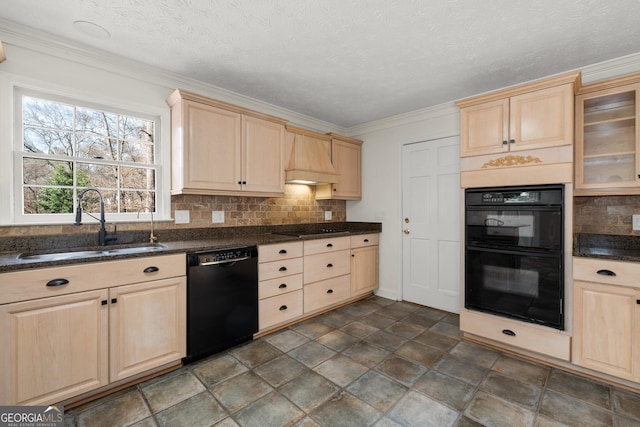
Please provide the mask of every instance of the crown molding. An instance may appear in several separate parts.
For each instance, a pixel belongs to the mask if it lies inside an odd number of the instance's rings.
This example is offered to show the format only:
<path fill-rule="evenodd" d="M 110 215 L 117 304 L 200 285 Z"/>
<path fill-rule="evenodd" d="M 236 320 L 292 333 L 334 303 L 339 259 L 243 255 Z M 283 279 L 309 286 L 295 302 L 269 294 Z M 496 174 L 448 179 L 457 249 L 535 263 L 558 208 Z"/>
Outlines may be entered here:
<path fill-rule="evenodd" d="M 316 130 L 322 133 L 331 132 L 343 133 L 345 129 L 339 126 L 262 101 L 175 73 L 157 68 L 104 51 L 54 36 L 38 30 L 18 25 L 12 22 L 0 18 L 0 38 L 6 46 L 13 46 L 92 67 L 104 70 L 133 79 L 167 88 L 168 95 L 177 88 L 187 89 L 202 95 L 285 119 L 298 126 Z"/>
<path fill-rule="evenodd" d="M 582 79 L 584 84 L 592 83 L 593 82 L 621 76 L 628 74 L 640 72 L 640 53 L 636 53 L 587 66 L 582 69 Z"/>

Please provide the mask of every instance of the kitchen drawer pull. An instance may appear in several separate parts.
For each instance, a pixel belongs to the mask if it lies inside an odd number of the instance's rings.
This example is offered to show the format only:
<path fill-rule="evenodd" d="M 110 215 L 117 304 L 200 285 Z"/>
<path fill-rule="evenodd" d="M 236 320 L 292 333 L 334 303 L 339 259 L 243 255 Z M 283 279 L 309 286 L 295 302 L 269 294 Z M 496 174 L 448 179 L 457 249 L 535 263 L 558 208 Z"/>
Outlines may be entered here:
<path fill-rule="evenodd" d="M 333 244 L 332 243 L 328 243 L 326 246 L 326 247 L 331 248 L 333 247 Z"/>
<path fill-rule="evenodd" d="M 281 272 L 287 271 L 287 268 L 283 266 L 284 267 L 280 267 L 279 270 Z"/>
<path fill-rule="evenodd" d="M 514 139 L 510 139 L 509 142 L 511 144 L 513 144 L 517 141 Z"/>
<path fill-rule="evenodd" d="M 108 301 L 106 300 L 101 300 L 101 305 L 107 305 L 108 303 Z"/>
<path fill-rule="evenodd" d="M 503 140 L 502 143 L 503 145 L 507 145 L 508 143 L 508 141 L 507 140 Z"/>
<path fill-rule="evenodd" d="M 146 268 L 142 271 L 145 273 L 151 273 L 159 271 L 159 268 L 155 266 L 151 266 Z"/>
<path fill-rule="evenodd" d="M 70 282 L 66 279 L 62 278 L 57 278 L 59 279 L 54 279 L 49 281 L 46 285 L 46 286 L 53 287 L 66 285 Z"/>
<path fill-rule="evenodd" d="M 280 284 L 279 287 L 279 289 L 283 289 L 287 287 L 287 285 L 283 283 L 284 284 Z"/>
<path fill-rule="evenodd" d="M 598 275 L 611 276 L 616 276 L 616 273 L 610 270 L 604 269 L 600 270 L 598 270 L 597 273 Z"/>
<path fill-rule="evenodd" d="M 113 304 L 117 303 L 117 298 L 112 298 L 111 301 L 112 305 Z"/>
<path fill-rule="evenodd" d="M 279 254 L 287 254 L 287 251 L 285 249 L 281 249 L 279 252 Z"/>
<path fill-rule="evenodd" d="M 370 242 L 368 241 L 370 240 L 365 238 L 364 241 L 366 243 Z"/>
<path fill-rule="evenodd" d="M 332 294 L 334 292 L 333 289 L 328 289 L 326 293 L 328 294 Z"/>
<path fill-rule="evenodd" d="M 282 305 L 279 309 L 281 311 L 283 311 L 287 309 L 288 307 L 286 305 Z"/>
<path fill-rule="evenodd" d="M 516 336 L 516 333 L 511 330 L 507 329 L 503 329 L 505 330 L 502 330 L 502 333 L 509 336 Z"/>
<path fill-rule="evenodd" d="M 327 268 L 332 268 L 333 266 L 332 262 L 331 264 L 330 262 L 328 265 L 327 263 Z"/>

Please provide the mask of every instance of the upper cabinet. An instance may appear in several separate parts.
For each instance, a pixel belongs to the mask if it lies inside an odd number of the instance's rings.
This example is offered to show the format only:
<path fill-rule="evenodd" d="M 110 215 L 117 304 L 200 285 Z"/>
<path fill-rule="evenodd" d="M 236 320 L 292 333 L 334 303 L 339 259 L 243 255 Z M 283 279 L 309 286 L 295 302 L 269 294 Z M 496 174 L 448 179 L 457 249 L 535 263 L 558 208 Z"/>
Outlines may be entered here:
<path fill-rule="evenodd" d="M 331 157 L 334 169 L 339 175 L 339 183 L 316 186 L 316 199 L 360 200 L 362 196 L 361 187 L 361 149 L 363 141 L 331 133 Z"/>
<path fill-rule="evenodd" d="M 285 120 L 248 110 L 219 101 L 181 90 L 177 90 L 166 100 L 171 108 L 172 146 L 172 194 L 234 194 L 264 196 L 281 196 L 284 192 L 284 162 Z"/>
<path fill-rule="evenodd" d="M 461 185 L 465 187 L 499 185 L 506 185 L 507 180 L 511 185 L 545 183 L 546 179 L 552 182 L 573 182 L 574 96 L 580 81 L 580 73 L 569 73 L 456 102 L 460 109 L 460 133 Z M 531 176 L 532 171 L 516 168 L 534 166 L 550 166 L 544 170 L 536 167 L 536 176 Z M 486 171 L 499 171 L 489 175 Z"/>
<path fill-rule="evenodd" d="M 640 139 L 640 132 L 638 127 L 640 94 L 640 74 L 633 75 L 588 85 L 583 87 L 576 97 L 576 128 L 575 195 L 640 194 L 640 157 L 638 146 Z"/>

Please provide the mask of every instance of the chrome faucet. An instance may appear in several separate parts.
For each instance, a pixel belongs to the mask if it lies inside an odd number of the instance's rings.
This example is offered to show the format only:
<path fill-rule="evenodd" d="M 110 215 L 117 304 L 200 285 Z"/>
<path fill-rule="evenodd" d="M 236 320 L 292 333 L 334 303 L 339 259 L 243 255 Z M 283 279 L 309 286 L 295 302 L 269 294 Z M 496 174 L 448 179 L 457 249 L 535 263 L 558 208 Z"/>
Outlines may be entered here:
<path fill-rule="evenodd" d="M 78 196 L 76 211 L 75 225 L 82 225 L 82 213 L 81 202 L 84 195 L 90 191 L 95 191 L 98 195 L 100 199 L 100 217 L 99 219 L 87 212 L 88 215 L 100 222 L 99 239 L 99 246 L 106 246 L 107 242 L 117 240 L 117 236 L 116 234 L 117 230 L 114 223 L 114 231 L 112 235 L 108 235 L 105 226 L 105 214 L 103 197 L 99 190 L 95 188 L 88 188 L 81 192 Z"/>
<path fill-rule="evenodd" d="M 157 239 L 154 234 L 154 233 L 153 210 L 149 207 L 147 206 L 143 206 L 145 207 L 139 208 L 137 214 L 137 218 L 139 218 L 140 214 L 141 211 L 148 210 L 150 214 L 151 219 L 151 223 L 150 228 L 151 228 L 150 233 L 150 237 L 149 241 L 152 245 L 154 243 L 158 240 Z"/>

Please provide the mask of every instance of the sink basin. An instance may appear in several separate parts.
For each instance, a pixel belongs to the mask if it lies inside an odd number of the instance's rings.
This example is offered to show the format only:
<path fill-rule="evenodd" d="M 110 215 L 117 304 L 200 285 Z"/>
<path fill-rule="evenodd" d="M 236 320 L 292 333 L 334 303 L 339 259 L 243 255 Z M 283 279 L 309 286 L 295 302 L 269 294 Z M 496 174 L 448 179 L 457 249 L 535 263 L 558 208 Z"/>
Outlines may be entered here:
<path fill-rule="evenodd" d="M 166 246 L 161 244 L 148 244 L 144 245 L 136 246 L 99 250 L 82 250 L 47 253 L 24 253 L 19 255 L 18 259 L 22 260 L 49 261 L 56 261 L 93 256 L 105 256 L 127 254 L 152 252 L 166 248 Z"/>

